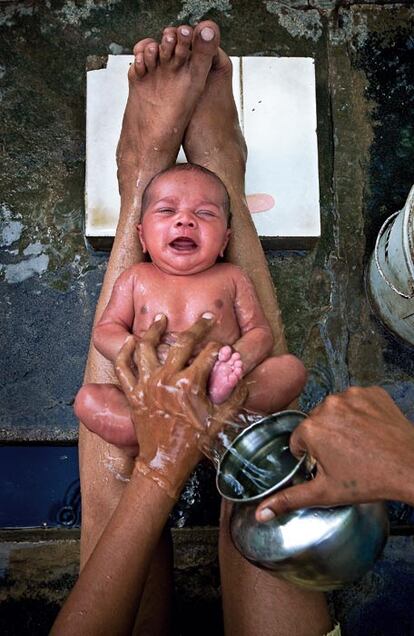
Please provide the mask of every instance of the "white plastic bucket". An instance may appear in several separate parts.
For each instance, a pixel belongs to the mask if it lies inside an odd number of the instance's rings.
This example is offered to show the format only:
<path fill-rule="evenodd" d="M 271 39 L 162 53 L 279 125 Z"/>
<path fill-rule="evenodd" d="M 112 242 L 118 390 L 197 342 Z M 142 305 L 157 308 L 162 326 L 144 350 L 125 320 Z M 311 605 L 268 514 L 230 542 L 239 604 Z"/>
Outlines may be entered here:
<path fill-rule="evenodd" d="M 370 260 L 368 271 L 368 294 L 373 310 L 390 330 L 409 343 L 414 346 L 414 187 L 413 185 L 403 209 L 391 215 L 384 223 L 377 237 L 375 248 Z"/>

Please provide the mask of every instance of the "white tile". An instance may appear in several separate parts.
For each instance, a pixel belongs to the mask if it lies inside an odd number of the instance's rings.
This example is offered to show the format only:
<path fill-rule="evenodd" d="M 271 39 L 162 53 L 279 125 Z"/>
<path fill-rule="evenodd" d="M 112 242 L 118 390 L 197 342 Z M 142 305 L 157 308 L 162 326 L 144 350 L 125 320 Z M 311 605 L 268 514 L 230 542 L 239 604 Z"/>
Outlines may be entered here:
<path fill-rule="evenodd" d="M 238 111 L 240 121 L 241 119 L 241 96 L 240 87 L 241 89 L 240 70 L 241 58 L 237 57 L 230 57 L 233 67 L 233 73 L 232 84 L 234 99 Z"/>
<path fill-rule="evenodd" d="M 98 236 L 113 236 L 115 232 L 119 211 L 120 202 L 117 183 L 116 149 L 121 129 L 122 119 L 128 93 L 127 72 L 132 56 L 122 56 L 122 62 L 114 56 L 109 56 L 108 69 L 95 70 L 87 73 L 86 170 L 85 206 L 86 214 L 85 233 L 87 237 Z M 115 68 L 110 66 L 116 60 Z"/>
<path fill-rule="evenodd" d="M 309 58 L 267 58 L 251 57 L 242 59 L 244 133 L 249 151 L 246 176 L 246 194 L 263 193 L 271 195 L 275 203 L 269 211 L 253 214 L 259 236 L 274 237 L 317 237 L 320 233 L 318 162 L 316 127 L 315 77 L 313 60 Z"/>
<path fill-rule="evenodd" d="M 249 151 L 246 180 L 247 194 L 265 193 L 274 199 L 275 205 L 268 211 L 255 213 L 253 217 L 259 234 L 269 239 L 295 239 L 299 246 L 320 234 L 319 209 L 319 193 L 317 163 L 315 83 L 313 60 L 309 58 L 255 58 L 233 58 L 233 90 Z M 119 196 L 117 183 L 115 154 L 128 92 L 127 72 L 133 56 L 109 56 L 106 69 L 87 72 L 86 209 L 86 237 L 114 237 L 119 210 Z M 185 155 L 181 149 L 178 160 L 185 161 Z M 239 92 L 243 85 L 243 95 Z"/>

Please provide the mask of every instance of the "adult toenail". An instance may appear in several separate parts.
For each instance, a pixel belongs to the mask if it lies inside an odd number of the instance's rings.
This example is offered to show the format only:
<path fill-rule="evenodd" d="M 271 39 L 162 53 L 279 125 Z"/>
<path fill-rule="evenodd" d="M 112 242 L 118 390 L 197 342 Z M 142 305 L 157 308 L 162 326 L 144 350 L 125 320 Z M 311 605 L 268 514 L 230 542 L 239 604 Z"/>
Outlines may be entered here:
<path fill-rule="evenodd" d="M 169 35 L 166 36 L 166 41 L 170 43 L 174 42 L 175 38 L 173 37 L 175 36 Z"/>
<path fill-rule="evenodd" d="M 142 53 L 139 53 L 135 56 L 135 60 L 137 64 L 141 64 L 143 61 L 143 57 Z"/>
<path fill-rule="evenodd" d="M 180 31 L 183 36 L 189 36 L 191 32 L 189 28 L 183 27 Z"/>
<path fill-rule="evenodd" d="M 156 48 L 157 47 L 153 46 L 149 48 L 151 54 L 155 54 L 156 52 Z"/>
<path fill-rule="evenodd" d="M 209 27 L 206 27 L 201 30 L 201 38 L 205 41 L 210 41 L 215 37 L 215 33 L 214 30 Z"/>

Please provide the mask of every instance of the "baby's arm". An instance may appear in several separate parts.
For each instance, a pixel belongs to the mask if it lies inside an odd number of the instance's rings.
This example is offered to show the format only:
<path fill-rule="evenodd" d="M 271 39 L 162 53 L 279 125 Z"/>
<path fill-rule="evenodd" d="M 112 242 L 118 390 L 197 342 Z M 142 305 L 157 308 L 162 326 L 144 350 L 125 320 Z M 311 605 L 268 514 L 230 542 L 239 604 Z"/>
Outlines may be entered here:
<path fill-rule="evenodd" d="M 250 280 L 240 269 L 235 267 L 234 272 L 236 290 L 235 305 L 236 314 L 242 336 L 232 347 L 224 346 L 220 349 L 217 361 L 211 372 L 209 382 L 209 396 L 213 402 L 219 404 L 227 399 L 241 378 L 266 358 L 271 352 L 273 344 L 273 339 L 270 327 L 264 315 L 252 284 Z"/>
<path fill-rule="evenodd" d="M 110 300 L 99 321 L 93 329 L 93 341 L 94 345 L 99 352 L 108 359 L 114 362 L 127 337 L 130 335 L 134 317 L 134 302 L 133 298 L 134 290 L 134 282 L 136 266 L 128 269 L 119 276 L 115 283 Z"/>
<path fill-rule="evenodd" d="M 240 354 L 243 365 L 243 375 L 246 375 L 272 353 L 273 343 L 273 337 L 271 328 L 265 316 L 255 291 L 253 284 L 248 276 L 241 269 L 234 267 L 234 274 L 236 287 L 235 310 L 241 334 L 240 339 L 233 344 L 233 349 Z"/>

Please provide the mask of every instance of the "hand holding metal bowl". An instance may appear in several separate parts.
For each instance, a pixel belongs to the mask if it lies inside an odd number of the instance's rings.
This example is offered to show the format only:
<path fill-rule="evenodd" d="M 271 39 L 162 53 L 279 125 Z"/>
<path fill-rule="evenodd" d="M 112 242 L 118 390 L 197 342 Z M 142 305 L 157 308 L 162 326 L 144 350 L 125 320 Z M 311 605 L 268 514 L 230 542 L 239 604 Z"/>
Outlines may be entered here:
<path fill-rule="evenodd" d="M 256 565 L 292 582 L 310 589 L 324 591 L 341 587 L 359 578 L 371 568 L 383 549 L 388 535 L 388 519 L 383 503 L 361 504 L 327 508 L 307 508 L 284 514 L 264 523 L 259 523 L 255 516 L 256 507 L 263 499 L 280 490 L 313 478 L 307 467 L 306 454 L 297 460 L 289 451 L 289 439 L 292 432 L 307 415 L 297 411 L 285 411 L 261 419 L 240 434 L 222 456 L 217 473 L 217 487 L 221 495 L 234 503 L 231 519 L 231 536 L 236 547 L 244 557 Z"/>

